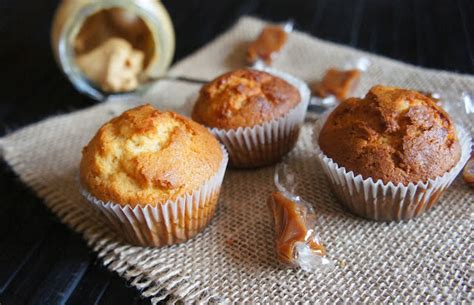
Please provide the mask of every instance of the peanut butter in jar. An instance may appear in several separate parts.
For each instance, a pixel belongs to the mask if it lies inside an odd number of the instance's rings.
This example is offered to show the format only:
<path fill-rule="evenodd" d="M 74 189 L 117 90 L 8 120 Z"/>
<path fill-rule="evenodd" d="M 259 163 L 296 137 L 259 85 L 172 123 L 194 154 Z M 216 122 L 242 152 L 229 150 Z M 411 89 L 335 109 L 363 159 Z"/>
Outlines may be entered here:
<path fill-rule="evenodd" d="M 171 63 L 174 52 L 174 33 L 171 21 L 167 12 L 159 0 L 64 0 L 59 6 L 54 18 L 51 35 L 52 47 L 57 61 L 63 71 L 78 90 L 96 99 L 101 100 L 111 94 L 135 91 L 140 91 L 148 79 L 158 77 L 164 74 Z"/>

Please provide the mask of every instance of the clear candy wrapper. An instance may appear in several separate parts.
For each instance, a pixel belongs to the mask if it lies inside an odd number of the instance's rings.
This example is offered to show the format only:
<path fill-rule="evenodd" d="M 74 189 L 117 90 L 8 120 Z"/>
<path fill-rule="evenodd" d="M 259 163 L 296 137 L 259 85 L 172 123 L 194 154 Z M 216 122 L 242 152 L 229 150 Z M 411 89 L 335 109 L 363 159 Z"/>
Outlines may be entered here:
<path fill-rule="evenodd" d="M 439 94 L 439 99 L 438 103 L 450 114 L 452 118 L 455 123 L 462 126 L 471 133 L 471 138 L 474 131 L 474 99 L 472 95 L 466 92 L 463 92 L 457 96 L 451 98 L 442 96 L 443 95 Z M 462 173 L 465 183 L 474 188 L 474 143 L 471 139 L 471 157 L 467 162 L 464 168 Z"/>
<path fill-rule="evenodd" d="M 287 163 L 278 164 L 275 174 L 275 184 L 278 190 L 270 195 L 267 202 L 274 218 L 276 251 L 279 261 L 287 265 L 300 268 L 308 272 L 312 272 L 330 270 L 334 268 L 333 262 L 326 257 L 326 251 L 320 237 L 321 227 L 317 221 L 317 215 L 309 202 L 306 201 L 297 194 L 298 188 L 298 177 Z"/>
<path fill-rule="evenodd" d="M 435 92 L 430 93 L 422 92 L 429 97 L 435 100 L 445 111 L 449 113 L 452 119 L 456 124 L 464 127 L 473 134 L 474 131 L 474 99 L 472 95 L 466 92 L 463 92 L 451 95 Z"/>
<path fill-rule="evenodd" d="M 457 126 L 461 126 L 466 129 L 466 131 L 472 135 L 474 132 L 474 99 L 472 95 L 466 92 L 451 94 L 452 95 L 439 93 L 435 91 L 436 92 L 420 92 L 431 98 L 448 113 Z M 471 157 L 467 162 L 462 172 L 463 179 L 468 186 L 474 187 L 474 142 L 471 142 Z"/>

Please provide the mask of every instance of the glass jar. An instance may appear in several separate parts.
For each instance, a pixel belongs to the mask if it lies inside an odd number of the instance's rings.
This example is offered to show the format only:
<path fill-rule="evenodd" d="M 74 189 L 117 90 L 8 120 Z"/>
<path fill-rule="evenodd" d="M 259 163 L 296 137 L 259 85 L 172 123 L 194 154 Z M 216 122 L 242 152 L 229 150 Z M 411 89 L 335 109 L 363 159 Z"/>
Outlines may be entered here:
<path fill-rule="evenodd" d="M 143 90 L 148 79 L 158 77 L 164 74 L 171 63 L 174 54 L 175 40 L 174 31 L 169 15 L 159 0 L 63 0 L 57 10 L 52 24 L 51 37 L 52 48 L 58 64 L 77 90 L 97 100 L 103 100 L 112 93 L 119 92 L 104 92 L 97 83 L 91 82 L 79 66 L 77 60 L 80 50 L 89 50 L 108 37 L 117 36 L 131 41 L 133 48 L 139 48 L 143 53 L 143 67 L 137 87 L 134 91 L 138 93 Z"/>

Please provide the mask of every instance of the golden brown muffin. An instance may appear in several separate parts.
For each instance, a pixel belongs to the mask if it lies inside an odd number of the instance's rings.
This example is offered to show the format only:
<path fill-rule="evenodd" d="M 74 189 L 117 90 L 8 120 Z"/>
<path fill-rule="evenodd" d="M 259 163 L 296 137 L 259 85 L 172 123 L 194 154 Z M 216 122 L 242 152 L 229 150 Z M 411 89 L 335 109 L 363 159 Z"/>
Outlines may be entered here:
<path fill-rule="evenodd" d="M 437 106 L 433 100 L 417 92 L 394 87 L 374 86 L 363 99 L 357 98 L 350 98 L 341 103 L 329 116 L 321 131 L 319 138 L 319 144 L 323 152 L 339 165 L 356 174 L 360 174 L 365 178 L 371 177 L 375 180 L 381 179 L 385 183 L 391 182 L 407 184 L 411 182 L 425 181 L 430 178 L 435 178 L 444 174 L 456 165 L 461 155 L 461 150 L 452 121 L 444 110 Z"/>
<path fill-rule="evenodd" d="M 241 69 L 229 72 L 215 79 L 206 85 L 201 89 L 199 97 L 193 109 L 192 118 L 196 121 L 210 127 L 214 127 L 222 129 L 236 129 L 240 127 L 251 127 L 284 115 L 297 105 L 301 99 L 299 90 L 284 80 L 265 72 L 247 69 Z"/>
<path fill-rule="evenodd" d="M 103 201 L 112 201 L 119 204 L 132 206 L 151 204 L 157 205 L 165 202 L 169 199 L 173 200 L 200 187 L 217 172 L 223 158 L 223 154 L 219 143 L 206 128 L 184 117 L 172 112 L 161 112 L 149 105 L 145 105 L 127 111 L 102 126 L 92 140 L 83 150 L 83 156 L 80 166 L 80 177 L 82 185 L 93 195 Z"/>

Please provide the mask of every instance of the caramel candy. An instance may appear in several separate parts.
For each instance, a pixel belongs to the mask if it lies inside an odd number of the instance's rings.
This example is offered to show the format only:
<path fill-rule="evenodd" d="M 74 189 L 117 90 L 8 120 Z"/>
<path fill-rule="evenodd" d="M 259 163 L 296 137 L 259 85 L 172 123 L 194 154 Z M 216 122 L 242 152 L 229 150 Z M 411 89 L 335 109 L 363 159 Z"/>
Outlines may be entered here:
<path fill-rule="evenodd" d="M 272 212 L 274 220 L 275 230 L 276 251 L 279 260 L 283 263 L 291 265 L 295 265 L 297 261 L 297 248 L 298 244 L 306 244 L 311 252 L 319 256 L 325 256 L 325 249 L 323 245 L 318 242 L 318 238 L 314 231 L 314 227 L 316 223 L 315 218 L 315 214 L 301 202 L 296 202 L 288 198 L 281 192 L 273 192 L 268 199 L 267 203 Z"/>
<path fill-rule="evenodd" d="M 464 180 L 469 186 L 474 187 L 474 154 L 473 154 L 470 159 L 465 166 L 463 172 L 463 178 Z"/>
<path fill-rule="evenodd" d="M 334 95 L 338 100 L 343 100 L 347 98 L 356 86 L 360 78 L 360 71 L 357 69 L 349 70 L 345 70 L 329 69 L 324 76 L 322 81 L 315 84 L 312 88 L 313 94 L 317 96 L 322 98 L 326 97 L 330 95 Z"/>
<path fill-rule="evenodd" d="M 256 40 L 252 42 L 249 46 L 247 50 L 247 61 L 251 64 L 255 63 L 258 59 L 262 59 L 266 64 L 270 65 L 272 60 L 272 55 L 277 52 L 281 50 L 287 40 L 287 34 L 282 27 L 278 26 L 266 26 L 259 35 Z"/>

